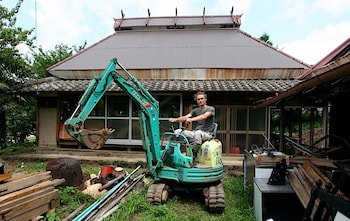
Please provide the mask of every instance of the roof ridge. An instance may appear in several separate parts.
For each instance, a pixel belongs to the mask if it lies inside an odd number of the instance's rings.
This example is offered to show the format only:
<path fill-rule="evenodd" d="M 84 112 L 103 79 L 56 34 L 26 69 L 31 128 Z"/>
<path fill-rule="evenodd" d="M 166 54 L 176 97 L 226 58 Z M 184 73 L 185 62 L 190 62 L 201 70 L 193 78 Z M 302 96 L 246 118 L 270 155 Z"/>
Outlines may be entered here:
<path fill-rule="evenodd" d="M 241 16 L 244 14 L 234 15 L 233 12 L 233 6 L 229 15 L 205 15 L 205 8 L 204 6 L 202 15 L 177 15 L 177 7 L 175 10 L 175 15 L 171 16 L 156 16 L 152 17 L 149 8 L 147 17 L 140 17 L 126 18 L 122 9 L 121 12 L 121 18 L 114 18 L 114 23 L 113 27 L 115 31 L 132 30 L 142 29 L 149 28 L 158 28 L 162 27 L 166 29 L 182 29 L 194 27 L 209 28 L 217 27 L 226 28 L 239 28 L 241 24 Z"/>

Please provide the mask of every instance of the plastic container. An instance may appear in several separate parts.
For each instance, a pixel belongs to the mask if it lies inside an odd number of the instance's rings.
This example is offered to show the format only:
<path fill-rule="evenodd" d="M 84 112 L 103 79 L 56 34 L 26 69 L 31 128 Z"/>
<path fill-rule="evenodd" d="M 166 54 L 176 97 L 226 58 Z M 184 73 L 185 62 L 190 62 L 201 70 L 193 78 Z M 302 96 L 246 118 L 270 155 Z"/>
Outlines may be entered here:
<path fill-rule="evenodd" d="M 100 175 L 100 177 L 104 178 L 104 179 L 108 177 L 109 175 L 110 174 L 111 174 L 114 169 L 115 171 L 115 167 L 113 166 L 101 166 Z"/>
<path fill-rule="evenodd" d="M 233 154 L 240 154 L 240 148 L 238 147 L 231 147 L 230 149 L 230 153 Z"/>
<path fill-rule="evenodd" d="M 198 162 L 212 167 L 215 168 L 222 166 L 222 144 L 220 140 L 216 139 L 212 139 L 212 140 L 204 142 L 201 146 L 201 148 L 197 156 L 197 158 Z"/>

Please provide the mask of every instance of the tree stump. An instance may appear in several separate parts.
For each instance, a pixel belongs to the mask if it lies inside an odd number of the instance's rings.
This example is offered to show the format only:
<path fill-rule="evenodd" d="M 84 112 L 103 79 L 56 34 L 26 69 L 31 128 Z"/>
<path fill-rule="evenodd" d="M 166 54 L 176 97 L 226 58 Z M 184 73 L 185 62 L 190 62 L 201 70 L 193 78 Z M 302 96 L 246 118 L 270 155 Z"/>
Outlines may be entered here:
<path fill-rule="evenodd" d="M 67 181 L 62 185 L 67 186 L 71 186 L 80 188 L 84 188 L 85 186 L 81 166 L 79 161 L 73 158 L 57 158 L 55 159 L 50 159 L 46 167 L 46 171 L 51 171 L 51 175 L 53 179 L 59 179 L 63 178 Z"/>

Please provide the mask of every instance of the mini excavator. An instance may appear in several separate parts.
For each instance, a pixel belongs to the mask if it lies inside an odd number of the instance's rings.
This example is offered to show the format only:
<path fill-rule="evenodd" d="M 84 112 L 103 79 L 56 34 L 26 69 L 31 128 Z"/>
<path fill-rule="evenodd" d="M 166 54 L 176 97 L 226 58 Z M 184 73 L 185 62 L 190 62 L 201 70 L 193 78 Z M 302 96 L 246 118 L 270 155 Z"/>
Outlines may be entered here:
<path fill-rule="evenodd" d="M 160 133 L 159 110 L 159 103 L 140 83 L 131 73 L 129 73 L 114 57 L 104 71 L 101 76 L 95 77 L 91 82 L 78 103 L 77 107 L 70 118 L 65 121 L 65 126 L 68 133 L 79 142 L 92 149 L 98 149 L 102 147 L 114 131 L 114 129 L 102 129 L 97 131 L 84 129 L 84 122 L 99 101 L 114 81 L 124 91 L 131 97 L 133 101 L 139 105 L 139 119 L 141 131 L 143 147 L 146 153 L 146 157 L 149 171 L 153 179 L 152 184 L 148 187 L 147 200 L 149 203 L 158 205 L 166 203 L 169 197 L 170 191 L 202 192 L 204 197 L 204 204 L 207 211 L 213 213 L 222 213 L 225 208 L 225 193 L 221 180 L 223 176 L 223 164 L 221 159 L 222 147 L 220 140 L 214 138 L 203 142 L 197 156 L 193 156 L 193 154 L 190 142 L 182 133 L 164 132 L 161 137 Z"/>

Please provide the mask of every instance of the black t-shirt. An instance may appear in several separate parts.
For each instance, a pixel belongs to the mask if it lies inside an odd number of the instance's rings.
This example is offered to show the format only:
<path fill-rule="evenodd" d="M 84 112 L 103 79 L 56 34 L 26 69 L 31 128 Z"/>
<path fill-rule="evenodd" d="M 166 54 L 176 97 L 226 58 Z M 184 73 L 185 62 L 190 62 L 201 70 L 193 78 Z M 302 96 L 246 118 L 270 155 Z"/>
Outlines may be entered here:
<path fill-rule="evenodd" d="M 212 106 L 208 106 L 208 105 L 201 109 L 198 107 L 193 109 L 190 114 L 194 117 L 201 115 L 207 112 L 210 112 L 211 114 L 212 115 L 208 118 L 204 120 L 200 121 L 197 122 L 196 130 L 202 130 L 208 132 L 212 132 L 214 128 L 213 127 L 215 112 L 215 108 Z"/>

